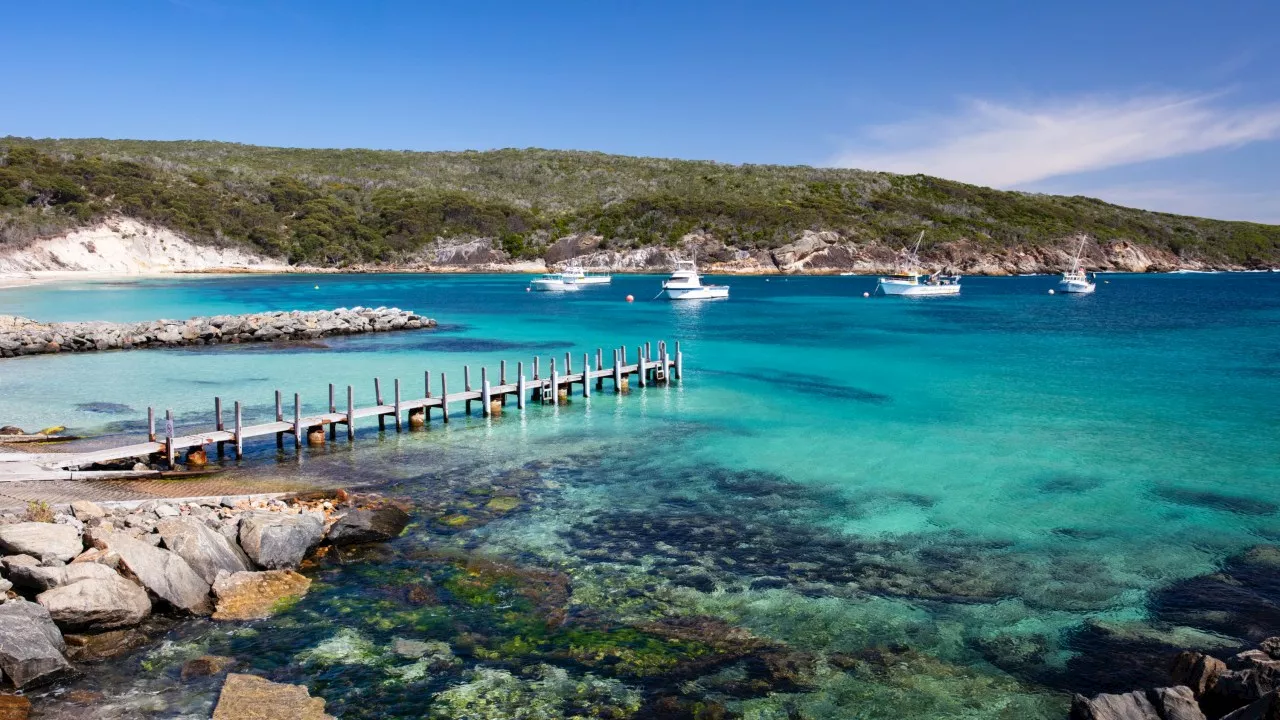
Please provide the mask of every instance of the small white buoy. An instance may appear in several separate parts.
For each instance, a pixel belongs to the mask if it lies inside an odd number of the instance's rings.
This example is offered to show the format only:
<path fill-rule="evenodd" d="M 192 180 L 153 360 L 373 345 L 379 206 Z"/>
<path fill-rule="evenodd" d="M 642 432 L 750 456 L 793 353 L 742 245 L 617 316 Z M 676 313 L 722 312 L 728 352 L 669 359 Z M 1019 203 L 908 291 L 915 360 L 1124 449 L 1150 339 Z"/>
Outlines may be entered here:
<path fill-rule="evenodd" d="M 530 287 L 526 287 L 526 292 L 530 292 L 531 290 L 531 288 Z"/>
<path fill-rule="evenodd" d="M 316 285 L 315 284 L 314 289 L 319 289 L 319 287 L 320 286 Z"/>
<path fill-rule="evenodd" d="M 1048 294 L 1053 295 L 1055 294 L 1055 290 L 1053 289 L 1049 289 L 1048 292 Z"/>
<path fill-rule="evenodd" d="M 766 278 L 766 282 L 768 282 L 771 280 L 768 278 Z"/>
<path fill-rule="evenodd" d="M 865 292 L 862 294 L 864 298 L 868 298 L 870 297 L 870 293 L 869 292 Z"/>

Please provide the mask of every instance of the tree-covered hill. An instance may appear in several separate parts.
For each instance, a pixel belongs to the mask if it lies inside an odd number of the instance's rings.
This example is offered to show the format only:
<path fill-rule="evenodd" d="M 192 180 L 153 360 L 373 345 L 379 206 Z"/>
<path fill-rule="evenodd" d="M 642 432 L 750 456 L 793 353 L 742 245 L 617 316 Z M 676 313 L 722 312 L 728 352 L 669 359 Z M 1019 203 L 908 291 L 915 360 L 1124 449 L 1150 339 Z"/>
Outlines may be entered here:
<path fill-rule="evenodd" d="M 898 246 L 924 228 L 929 244 L 965 240 L 984 248 L 1037 247 L 1083 231 L 1100 241 L 1127 240 L 1198 261 L 1253 266 L 1280 264 L 1280 226 L 1203 219 L 1123 208 L 1093 199 L 999 191 L 926 176 L 905 176 L 866 171 L 639 158 L 584 152 L 529 149 L 480 152 L 419 152 L 290 149 L 195 141 L 39 140 L 0 138 L 0 244 L 15 245 L 112 216 L 126 216 L 166 226 L 202 242 L 243 246 L 297 263 L 337 266 L 401 261 L 435 239 L 491 238 L 514 257 L 537 258 L 553 240 L 576 233 L 601 234 L 604 246 L 617 249 L 675 243 L 689 232 L 702 231 L 737 249 L 770 249 L 790 243 L 804 230 L 832 230 L 849 240 Z"/>

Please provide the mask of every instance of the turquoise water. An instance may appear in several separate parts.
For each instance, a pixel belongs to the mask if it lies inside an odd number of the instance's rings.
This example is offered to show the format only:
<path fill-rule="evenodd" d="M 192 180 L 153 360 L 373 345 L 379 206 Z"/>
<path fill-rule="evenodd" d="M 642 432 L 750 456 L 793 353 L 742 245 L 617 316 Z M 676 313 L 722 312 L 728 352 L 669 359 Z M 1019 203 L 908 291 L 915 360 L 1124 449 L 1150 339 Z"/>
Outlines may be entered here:
<path fill-rule="evenodd" d="M 60 423 L 82 433 L 138 431 L 147 405 L 175 410 L 181 425 L 206 423 L 214 394 L 246 402 L 248 420 L 268 415 L 274 389 L 301 392 L 305 409 L 321 407 L 330 382 L 355 385 L 358 404 L 372 400 L 372 376 L 403 379 L 407 396 L 420 391 L 423 370 L 449 372 L 451 389 L 460 387 L 461 368 L 559 357 L 647 341 L 680 340 L 687 359 L 684 384 L 586 400 L 398 436 L 363 427 L 355 447 L 278 454 L 271 443 L 254 447 L 239 473 L 340 476 L 424 499 L 439 485 L 534 468 L 542 489 L 516 514 L 455 535 L 420 529 L 401 543 L 443 543 L 568 572 L 584 605 L 624 616 L 628 606 L 598 590 L 644 578 L 675 594 L 668 609 L 716 615 L 788 646 L 825 655 L 902 645 L 927 658 L 872 681 L 829 670 L 802 691 L 726 700 L 734 711 L 758 718 L 793 711 L 812 717 L 1053 717 L 1067 689 L 1098 689 L 1072 664 L 1089 653 L 1078 633 L 1098 621 L 1161 635 L 1172 645 L 1231 643 L 1153 618 L 1149 594 L 1179 580 L 1214 571 L 1230 555 L 1276 538 L 1280 488 L 1280 275 L 1110 276 L 1093 297 L 1048 296 L 1049 277 L 966 279 L 963 297 L 919 300 L 862 298 L 875 281 L 856 277 L 731 278 L 731 301 L 681 304 L 651 301 L 659 278 L 634 275 L 572 295 L 527 293 L 519 277 L 395 275 L 244 277 L 50 285 L 0 290 L 0 311 L 46 320 L 134 320 L 251 311 L 388 305 L 412 309 L 441 321 L 440 330 L 324 340 L 319 347 L 246 346 L 38 357 L 0 361 L 0 421 L 31 428 Z M 306 603 L 357 602 L 361 592 L 340 582 Z M 282 677 L 309 678 L 302 662 L 283 658 L 271 668 Z M 729 539 L 699 545 L 684 531 L 705 525 Z M 352 713 L 346 691 L 319 684 L 327 699 Z M 433 692 L 461 680 L 438 677 Z"/>

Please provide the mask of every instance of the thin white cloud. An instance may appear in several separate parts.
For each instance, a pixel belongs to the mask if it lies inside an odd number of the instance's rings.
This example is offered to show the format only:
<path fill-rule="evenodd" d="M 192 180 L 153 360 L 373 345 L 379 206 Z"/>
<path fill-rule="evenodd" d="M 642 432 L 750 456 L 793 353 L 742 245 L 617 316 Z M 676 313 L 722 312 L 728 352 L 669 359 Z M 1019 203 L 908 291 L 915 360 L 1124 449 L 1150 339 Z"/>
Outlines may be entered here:
<path fill-rule="evenodd" d="M 1010 187 L 1043 179 L 1224 148 L 1280 137 L 1280 105 L 1229 108 L 1214 104 L 1217 96 L 1162 95 L 1114 101 L 1094 99 L 1050 103 L 1037 107 L 1021 107 L 985 101 L 971 101 L 957 117 L 916 120 L 870 128 L 861 142 L 829 161 L 831 165 L 910 174 L 921 173 L 995 187 Z"/>

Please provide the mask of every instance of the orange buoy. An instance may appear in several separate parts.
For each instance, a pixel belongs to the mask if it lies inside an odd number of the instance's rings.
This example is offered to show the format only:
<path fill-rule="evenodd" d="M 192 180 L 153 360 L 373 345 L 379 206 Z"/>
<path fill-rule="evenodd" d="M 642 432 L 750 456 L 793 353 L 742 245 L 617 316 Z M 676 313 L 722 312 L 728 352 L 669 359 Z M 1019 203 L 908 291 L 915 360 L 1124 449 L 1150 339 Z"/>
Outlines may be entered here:
<path fill-rule="evenodd" d="M 634 296 L 632 295 L 627 295 L 626 298 L 626 302 L 630 303 L 635 301 L 634 300 Z"/>

